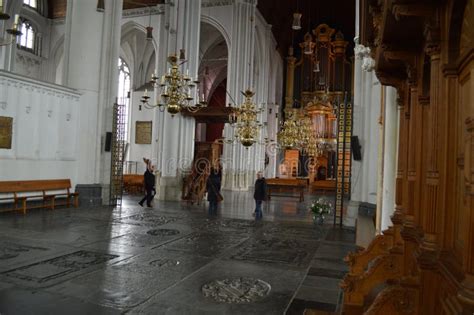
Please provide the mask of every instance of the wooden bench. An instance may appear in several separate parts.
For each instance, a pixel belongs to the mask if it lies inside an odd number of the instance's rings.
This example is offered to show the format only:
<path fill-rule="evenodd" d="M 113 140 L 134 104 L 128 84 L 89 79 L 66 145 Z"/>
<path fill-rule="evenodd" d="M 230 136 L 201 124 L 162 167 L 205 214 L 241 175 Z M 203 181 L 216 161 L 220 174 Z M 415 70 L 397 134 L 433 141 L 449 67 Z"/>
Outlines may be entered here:
<path fill-rule="evenodd" d="M 27 209 L 40 208 L 48 208 L 53 209 L 57 206 L 64 205 L 70 207 L 72 198 L 74 207 L 78 207 L 78 193 L 70 191 L 71 187 L 71 183 L 69 179 L 58 179 L 54 180 L 42 180 L 20 181 L 0 181 L 0 202 L 4 202 L 13 201 L 13 208 L 4 210 L 21 210 L 25 214 Z M 42 204 L 28 204 L 26 200 L 42 200 Z"/>
<path fill-rule="evenodd" d="M 300 202 L 304 201 L 304 193 L 308 185 L 308 179 L 302 178 L 271 178 L 266 180 L 268 191 L 268 199 L 270 200 L 271 196 L 279 196 L 294 197 L 299 198 Z M 275 192 L 283 192 L 281 191 L 299 192 L 299 196 L 287 195 L 275 194 Z"/>
<path fill-rule="evenodd" d="M 144 190 L 144 175 L 142 174 L 124 174 L 123 177 L 123 183 L 124 191 L 128 193 L 129 194 L 143 194 Z"/>
<path fill-rule="evenodd" d="M 331 192 L 335 192 L 336 190 L 336 180 L 317 180 L 312 183 L 312 190 L 313 192 L 317 191 L 321 191 L 325 192 L 326 191 Z"/>

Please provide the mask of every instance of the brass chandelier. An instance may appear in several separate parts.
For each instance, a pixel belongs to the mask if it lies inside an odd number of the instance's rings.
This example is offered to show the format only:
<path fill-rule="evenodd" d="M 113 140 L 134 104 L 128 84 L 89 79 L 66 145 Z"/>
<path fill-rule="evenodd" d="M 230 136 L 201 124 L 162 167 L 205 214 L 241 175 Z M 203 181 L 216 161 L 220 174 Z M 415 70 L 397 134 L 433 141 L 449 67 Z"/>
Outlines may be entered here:
<path fill-rule="evenodd" d="M 299 114 L 295 108 L 289 114 L 289 118 L 284 122 L 282 127 L 277 136 L 278 138 L 278 144 L 282 147 L 288 149 L 296 149 L 304 151 L 310 156 L 317 156 L 323 153 L 321 145 L 315 136 L 315 133 L 311 119 L 309 116 Z"/>
<path fill-rule="evenodd" d="M 195 85 L 200 81 L 194 80 L 189 76 L 189 70 L 186 70 L 186 74 L 183 74 L 179 69 L 182 64 L 186 62 L 184 58 L 184 51 L 182 50 L 180 59 L 175 55 L 171 55 L 168 57 L 168 61 L 171 66 L 168 70 L 168 72 L 160 78 L 153 74 L 151 82 L 154 88 L 159 88 L 161 101 L 156 104 L 149 104 L 150 97 L 147 94 L 147 90 L 145 90 L 145 94 L 141 97 L 140 111 L 142 105 L 148 108 L 153 108 L 157 107 L 162 113 L 165 109 L 173 116 L 185 109 L 191 112 L 196 112 L 202 108 L 206 107 L 207 103 L 202 98 L 196 105 L 191 102 L 199 96 Z M 180 64 L 177 63 L 181 60 Z"/>
<path fill-rule="evenodd" d="M 232 112 L 229 116 L 229 122 L 235 129 L 235 139 L 231 140 L 223 139 L 223 142 L 230 143 L 237 141 L 247 148 L 258 142 L 259 131 L 263 124 L 258 119 L 258 114 L 262 112 L 262 108 L 257 108 L 256 104 L 251 100 L 255 93 L 248 88 L 246 91 L 241 93 L 246 97 L 243 103 L 240 107 L 234 107 Z"/>

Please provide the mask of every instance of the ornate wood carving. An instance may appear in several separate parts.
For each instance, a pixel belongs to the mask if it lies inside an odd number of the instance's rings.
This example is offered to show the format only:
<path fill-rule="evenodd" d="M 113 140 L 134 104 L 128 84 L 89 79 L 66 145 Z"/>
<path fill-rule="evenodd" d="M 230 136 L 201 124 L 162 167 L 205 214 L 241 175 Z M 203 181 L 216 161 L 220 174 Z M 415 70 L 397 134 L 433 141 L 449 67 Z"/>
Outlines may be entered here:
<path fill-rule="evenodd" d="M 406 51 L 385 50 L 383 53 L 384 57 L 388 60 L 400 61 L 405 64 L 405 68 L 408 81 L 409 84 L 413 86 L 417 84 L 417 56 L 415 53 Z"/>
<path fill-rule="evenodd" d="M 346 275 L 341 283 L 341 287 L 344 291 L 344 305 L 363 306 L 365 298 L 374 287 L 389 280 L 394 280 L 400 278 L 403 274 L 402 266 L 403 266 L 402 262 L 403 256 L 398 254 L 388 254 L 386 255 L 378 256 L 371 265 L 369 270 L 360 276 L 349 274 Z"/>
<path fill-rule="evenodd" d="M 375 39 L 370 51 L 374 54 L 376 75 L 382 83 L 396 87 L 398 92 L 400 116 L 398 159 L 396 180 L 395 212 L 392 218 L 393 226 L 390 247 L 381 246 L 387 235 L 377 237 L 365 251 L 349 255 L 346 260 L 351 270 L 341 285 L 345 288 L 344 310 L 348 307 L 353 313 L 386 314 L 474 314 L 474 165 L 474 93 L 471 88 L 474 70 L 474 49 L 472 45 L 472 35 L 474 28 L 472 21 L 473 1 L 459 2 L 454 0 L 438 1 L 406 1 L 398 0 L 384 1 L 372 0 L 370 6 L 374 33 L 368 34 Z M 370 307 L 364 304 L 366 294 L 383 281 L 390 280 L 398 272 L 400 281 L 389 285 L 380 292 Z M 380 270 L 389 260 L 394 264 L 388 274 L 381 275 Z M 458 39 L 451 36 L 456 30 L 463 33 Z M 463 13 L 465 24 L 458 23 Z M 373 31 L 366 26 L 364 30 Z"/>
<path fill-rule="evenodd" d="M 364 250 L 359 252 L 354 253 L 350 253 L 343 259 L 349 266 L 349 274 L 360 276 L 367 269 L 370 262 L 379 256 L 386 254 L 388 254 L 389 250 L 393 245 L 393 231 L 394 230 L 390 229 L 383 234 L 379 235 L 378 234 L 368 247 Z"/>
<path fill-rule="evenodd" d="M 418 314 L 417 310 L 418 310 L 417 292 L 418 291 L 404 288 L 399 285 L 391 285 L 386 288 L 379 294 L 377 296 L 373 303 L 364 315 L 392 314 Z"/>
<path fill-rule="evenodd" d="M 434 14 L 436 7 L 432 4 L 426 3 L 418 4 L 414 3 L 410 4 L 398 4 L 396 3 L 392 5 L 392 12 L 396 20 L 399 21 L 403 17 L 430 17 Z"/>

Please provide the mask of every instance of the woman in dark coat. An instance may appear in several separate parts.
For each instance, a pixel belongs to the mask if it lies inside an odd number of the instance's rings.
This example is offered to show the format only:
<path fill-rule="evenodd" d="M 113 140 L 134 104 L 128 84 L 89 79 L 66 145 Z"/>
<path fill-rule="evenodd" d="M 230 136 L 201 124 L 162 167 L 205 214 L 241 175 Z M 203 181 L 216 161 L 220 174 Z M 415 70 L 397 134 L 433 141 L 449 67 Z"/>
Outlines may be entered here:
<path fill-rule="evenodd" d="M 256 205 L 255 212 L 256 219 L 258 220 L 262 219 L 262 202 L 267 199 L 267 186 L 265 178 L 263 176 L 262 172 L 258 172 L 257 175 L 257 179 L 255 183 L 255 186 L 254 197 Z"/>
<path fill-rule="evenodd" d="M 207 199 L 209 202 L 209 215 L 217 215 L 217 205 L 219 200 L 218 199 L 219 194 L 220 196 L 221 182 L 218 170 L 211 168 L 211 171 L 206 183 L 207 197 L 208 195 Z"/>

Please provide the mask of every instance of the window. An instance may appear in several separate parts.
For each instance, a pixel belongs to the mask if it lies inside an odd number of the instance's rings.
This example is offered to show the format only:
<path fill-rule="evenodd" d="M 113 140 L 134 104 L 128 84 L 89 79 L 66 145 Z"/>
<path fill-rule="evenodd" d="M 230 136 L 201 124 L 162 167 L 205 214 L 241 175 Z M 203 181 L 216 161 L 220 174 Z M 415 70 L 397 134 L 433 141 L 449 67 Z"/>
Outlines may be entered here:
<path fill-rule="evenodd" d="M 18 36 L 17 42 L 18 46 L 22 49 L 34 51 L 35 49 L 35 31 L 29 21 L 25 20 L 20 20 L 21 25 L 19 30 L 23 33 L 22 34 L 19 38 Z"/>
<path fill-rule="evenodd" d="M 125 105 L 125 115 L 124 119 L 125 123 L 125 138 L 128 142 L 129 126 L 129 110 L 130 110 L 129 106 L 130 104 L 129 93 L 131 85 L 130 78 L 130 71 L 128 66 L 122 58 L 119 58 L 118 63 L 119 76 L 118 89 L 118 100 L 119 104 Z"/>
<path fill-rule="evenodd" d="M 31 7 L 37 9 L 37 0 L 23 0 L 23 4 Z"/>

